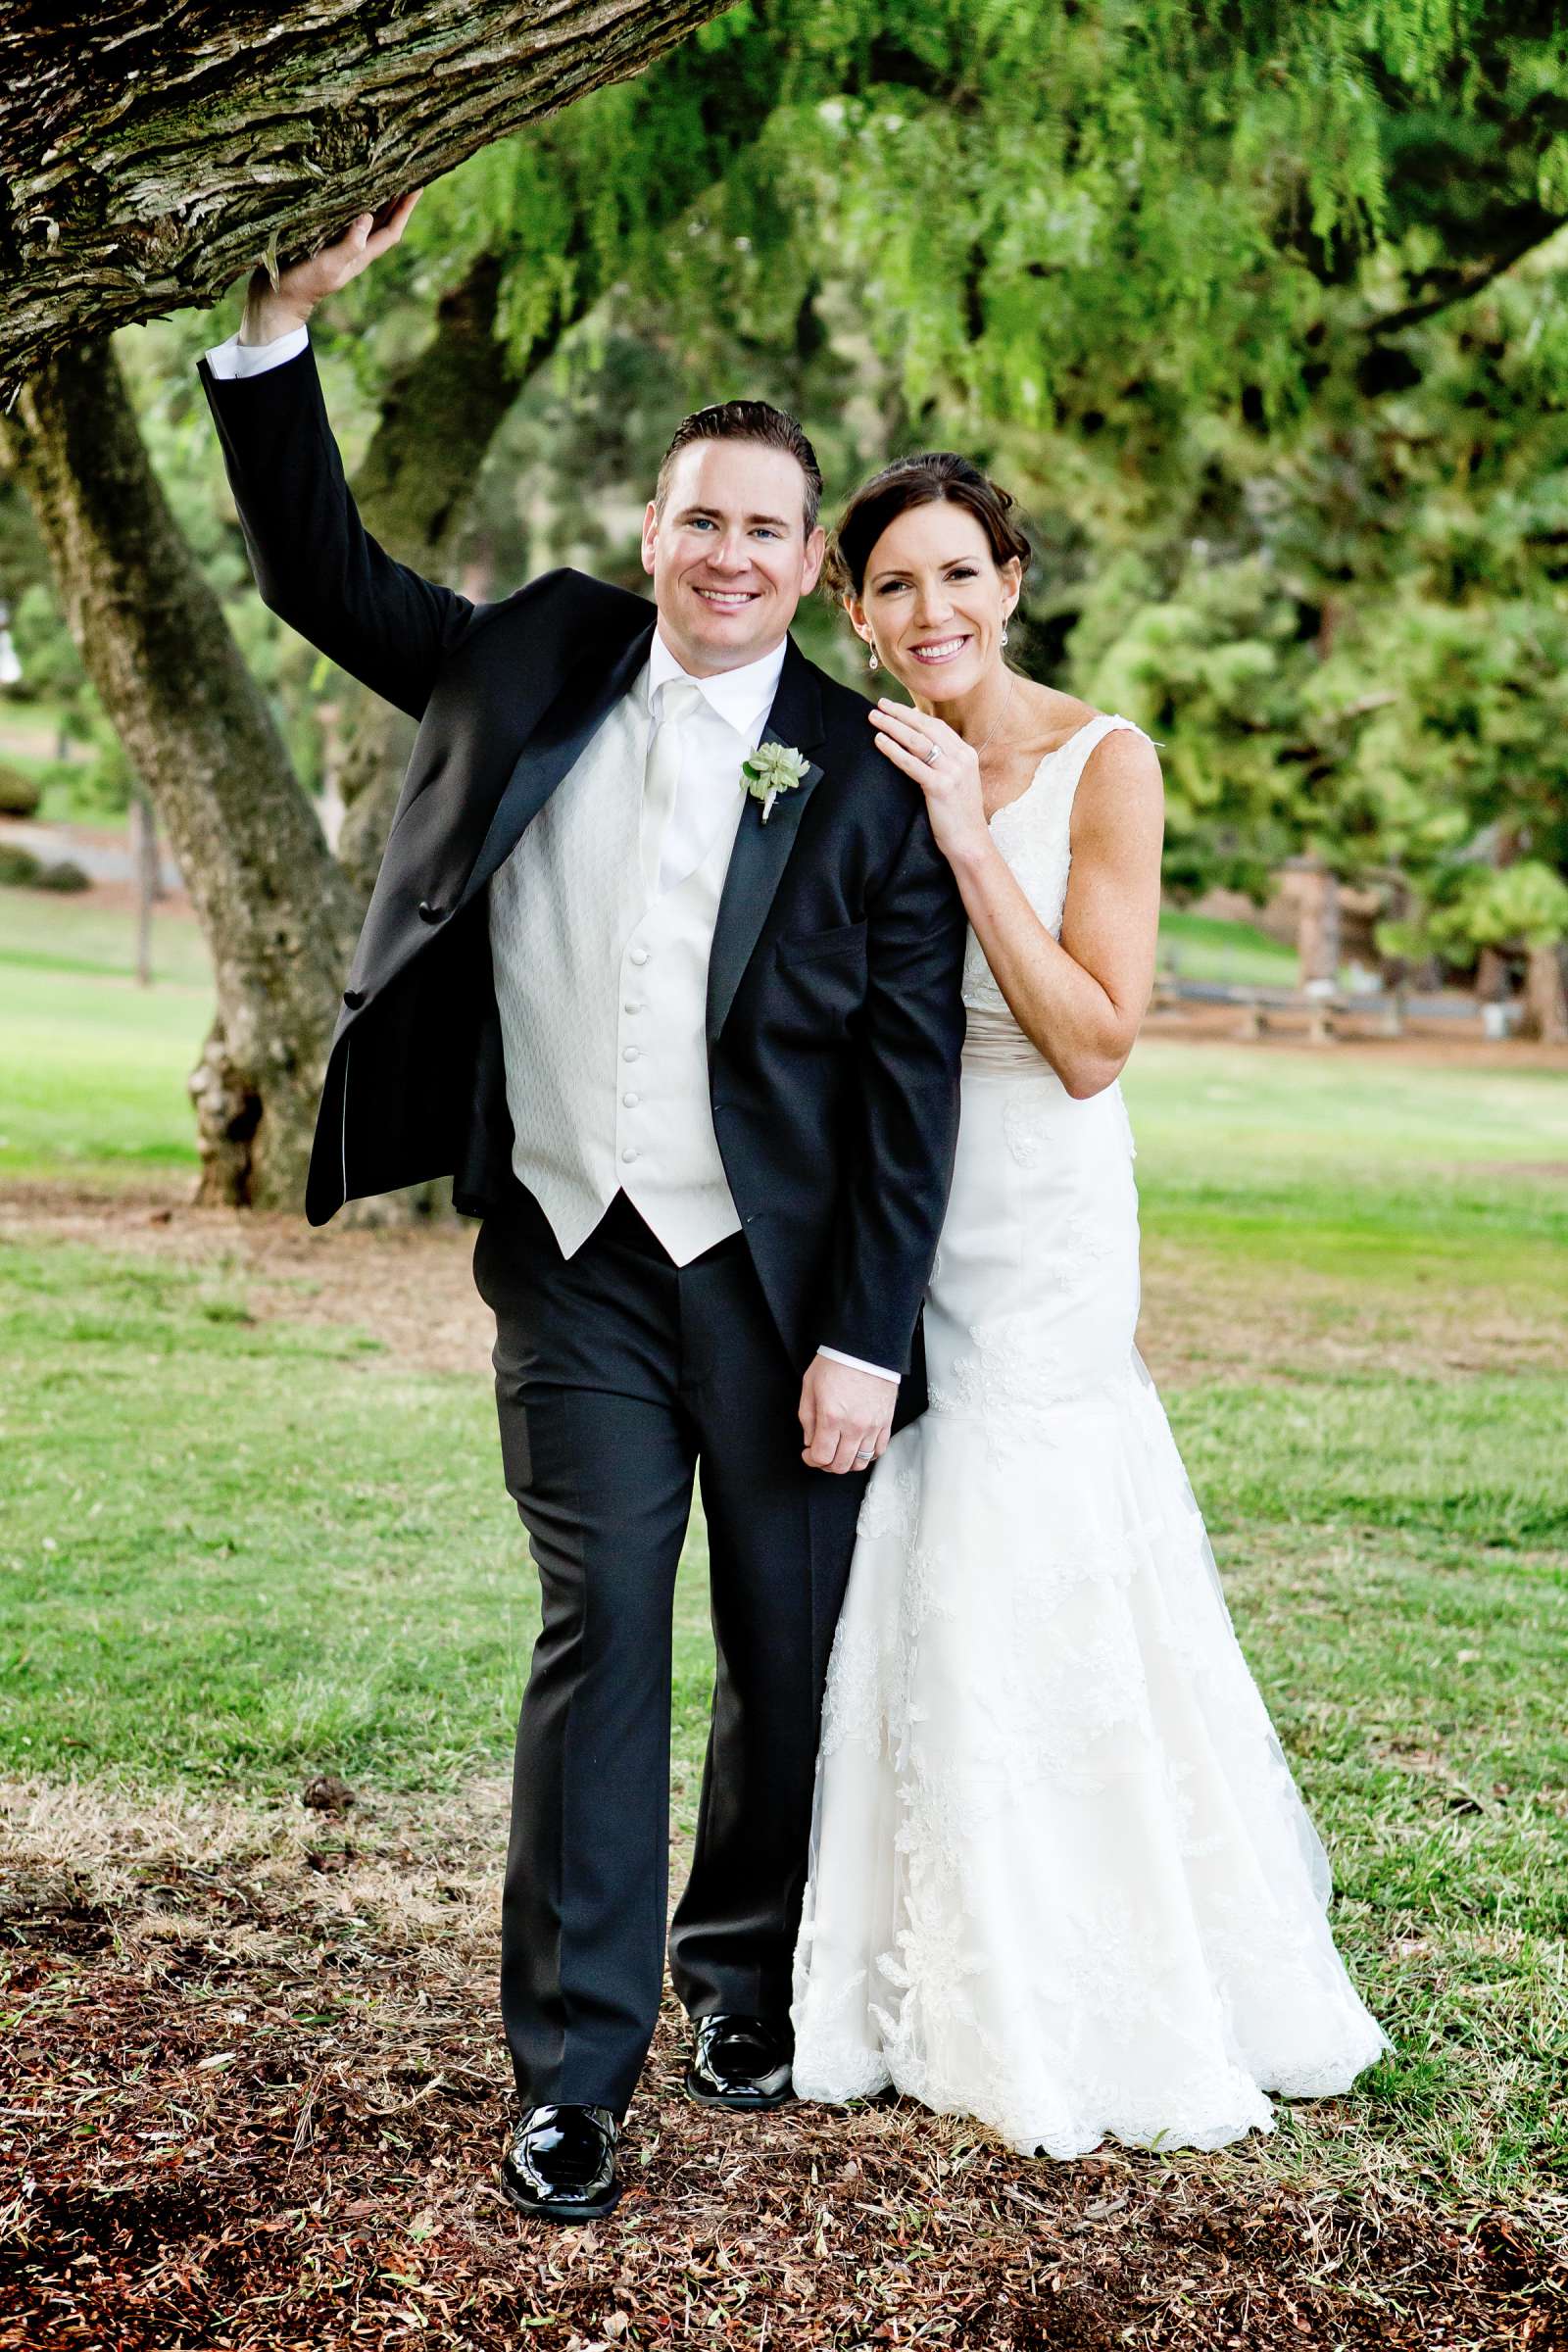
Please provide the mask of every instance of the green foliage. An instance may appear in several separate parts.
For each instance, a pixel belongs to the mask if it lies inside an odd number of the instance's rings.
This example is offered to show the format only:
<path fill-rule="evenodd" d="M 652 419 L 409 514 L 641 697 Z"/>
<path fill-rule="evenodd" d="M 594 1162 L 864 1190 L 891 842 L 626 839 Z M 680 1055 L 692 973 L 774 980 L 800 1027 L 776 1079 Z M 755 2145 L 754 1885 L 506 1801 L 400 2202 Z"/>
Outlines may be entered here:
<path fill-rule="evenodd" d="M 1230 563 L 1206 563 L 1200 546 L 1173 595 L 1162 596 L 1149 564 L 1131 555 L 1109 563 L 1088 588 L 1072 646 L 1073 672 L 1087 698 L 1138 720 L 1161 745 L 1167 791 L 1166 881 L 1179 898 L 1217 883 L 1264 898 L 1271 870 L 1317 814 L 1298 749 L 1302 680 L 1312 659 L 1298 604 L 1264 558 L 1251 554 Z"/>
<path fill-rule="evenodd" d="M 1556 873 L 1568 865 L 1568 622 L 1561 553 L 1568 503 L 1568 374 L 1562 260 L 1554 246 L 1461 308 L 1404 331 L 1408 381 L 1380 402 L 1336 391 L 1285 437 L 1261 437 L 1213 417 L 1189 419 L 1165 518 L 1105 510 L 1106 562 L 1084 564 L 1068 645 L 1073 681 L 1092 699 L 1126 710 L 1167 742 L 1172 882 L 1193 889 L 1218 879 L 1244 887 L 1285 854 L 1309 849 L 1348 879 L 1398 875 L 1420 905 L 1446 903 L 1476 860 L 1535 856 Z"/>
<path fill-rule="evenodd" d="M 1414 958 L 1435 953 L 1456 968 L 1468 968 L 1481 948 L 1525 952 L 1555 946 L 1568 939 L 1568 884 L 1558 872 L 1539 859 L 1526 859 L 1500 868 L 1471 866 L 1459 870 L 1446 895 L 1430 903 L 1421 920 L 1381 926 L 1380 939 L 1389 953 Z"/>
<path fill-rule="evenodd" d="M 8 764 L 0 763 L 0 814 L 26 817 L 36 813 L 40 797 L 40 787 L 35 778 L 24 774 Z"/>
<path fill-rule="evenodd" d="M 12 630 L 27 695 L 67 704 L 85 688 L 85 675 L 48 581 L 42 553 L 31 540 L 24 543 L 17 567 L 12 570 L 9 583 L 13 590 Z M 18 576 L 24 581 L 19 596 L 14 593 Z M 22 561 L 28 566 L 25 572 L 21 570 Z"/>
<path fill-rule="evenodd" d="M 1171 787 L 1170 878 L 1185 893 L 1220 879 L 1258 892 L 1281 857 L 1308 847 L 1357 878 L 1399 869 L 1424 905 L 1491 839 L 1564 868 L 1562 562 L 1568 508 L 1568 317 L 1561 256 L 1541 242 L 1568 206 L 1568 25 L 1484 0 L 1315 0 L 1311 7 L 1050 0 L 748 0 L 653 68 L 481 154 L 428 190 L 404 243 L 318 322 L 333 413 L 353 466 L 392 380 L 429 331 L 432 308 L 485 255 L 501 264 L 499 331 L 518 364 L 551 350 L 496 443 L 477 497 L 470 543 L 498 592 L 550 561 L 581 561 L 637 583 L 634 521 L 674 414 L 740 389 L 779 398 L 808 416 L 835 495 L 896 450 L 941 441 L 964 445 L 1022 494 L 1042 555 L 1019 634 L 1033 668 L 1141 717 L 1164 743 Z M 122 340 L 158 466 L 310 778 L 320 765 L 316 709 L 333 680 L 255 601 L 190 362 L 222 325 L 186 315 Z M 26 671 L 91 734 L 99 722 L 20 524 L 0 496 L 0 562 Z M 852 652 L 826 615 L 806 616 L 807 639 L 849 672 Z"/>
<path fill-rule="evenodd" d="M 50 585 L 42 575 L 42 557 L 37 556 L 41 575 L 27 581 L 13 610 L 13 632 L 24 674 L 22 685 L 9 691 L 21 712 L 47 705 L 60 742 L 90 748 L 91 760 L 40 763 L 33 780 L 45 789 L 46 812 L 91 822 L 122 811 L 128 804 L 131 776 L 129 761 L 84 672 Z"/>
<path fill-rule="evenodd" d="M 1441 950 L 1450 941 L 1478 946 L 1514 947 L 1533 950 L 1550 947 L 1568 938 L 1568 882 L 1539 859 L 1526 859 L 1507 867 L 1465 878 L 1469 884 L 1450 905 L 1435 913 L 1432 924 Z"/>
<path fill-rule="evenodd" d="M 44 864 L 35 879 L 35 887 L 48 892 L 67 895 L 79 893 L 91 888 L 91 878 L 76 860 L 66 858 Z"/>

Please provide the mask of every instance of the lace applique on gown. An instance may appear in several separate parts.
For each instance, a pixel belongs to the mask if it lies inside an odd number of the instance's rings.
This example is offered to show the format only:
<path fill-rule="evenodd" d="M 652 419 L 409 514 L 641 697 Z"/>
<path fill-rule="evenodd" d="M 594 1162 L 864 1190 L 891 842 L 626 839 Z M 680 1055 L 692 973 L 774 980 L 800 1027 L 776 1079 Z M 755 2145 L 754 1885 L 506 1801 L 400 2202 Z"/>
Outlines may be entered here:
<path fill-rule="evenodd" d="M 962 987 L 968 1016 L 956 1171 L 926 1312 L 931 1409 L 894 1439 L 868 1484 L 827 1683 L 807 1895 L 795 1968 L 796 2090 L 837 2101 L 892 2085 L 937 2109 L 973 2114 L 1020 2150 L 1071 2158 L 1113 2136 L 1129 2143 L 1215 2147 L 1272 2122 L 1269 2096 L 1343 2092 L 1388 2044 L 1345 1973 L 1327 1925 L 1329 1867 L 1233 1632 L 1201 1520 L 1154 1389 L 1136 1349 L 1138 1234 L 1132 1138 L 1118 1086 L 1076 1102 L 1017 1027 L 971 933 Z M 1069 873 L 1072 795 L 1091 750 L 1124 719 L 1099 716 L 1042 761 L 1026 793 L 992 820 L 997 843 L 1043 921 L 1058 931 Z"/>

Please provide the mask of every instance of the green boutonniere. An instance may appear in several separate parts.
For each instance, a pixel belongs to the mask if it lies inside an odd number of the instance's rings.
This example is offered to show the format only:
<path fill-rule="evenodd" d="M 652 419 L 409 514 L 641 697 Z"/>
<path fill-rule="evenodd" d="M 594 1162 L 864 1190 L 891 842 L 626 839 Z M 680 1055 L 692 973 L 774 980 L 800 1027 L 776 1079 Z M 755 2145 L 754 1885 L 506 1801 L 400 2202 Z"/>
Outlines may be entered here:
<path fill-rule="evenodd" d="M 744 790 L 761 805 L 761 821 L 766 822 L 778 794 L 797 788 L 808 772 L 810 764 L 797 749 L 777 743 L 764 741 L 760 744 L 743 765 L 740 781 Z"/>

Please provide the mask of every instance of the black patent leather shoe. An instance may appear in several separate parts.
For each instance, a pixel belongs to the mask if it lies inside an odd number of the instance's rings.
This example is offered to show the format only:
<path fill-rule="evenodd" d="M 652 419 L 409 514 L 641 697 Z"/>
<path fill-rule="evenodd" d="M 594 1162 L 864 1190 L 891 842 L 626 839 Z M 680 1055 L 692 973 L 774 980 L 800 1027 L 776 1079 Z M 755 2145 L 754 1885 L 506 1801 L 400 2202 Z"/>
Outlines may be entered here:
<path fill-rule="evenodd" d="M 597 2219 L 611 2212 L 621 2193 L 616 2164 L 619 2126 L 612 2111 L 605 2107 L 565 2104 L 540 2104 L 525 2109 L 500 2167 L 502 2186 L 511 2205 L 529 2216 L 567 2223 Z"/>
<path fill-rule="evenodd" d="M 696 2034 L 686 2075 L 687 2095 L 700 2104 L 743 2111 L 772 2108 L 793 2097 L 791 2075 L 792 2049 L 787 2030 L 743 2013 L 722 2013 L 695 2020 Z"/>

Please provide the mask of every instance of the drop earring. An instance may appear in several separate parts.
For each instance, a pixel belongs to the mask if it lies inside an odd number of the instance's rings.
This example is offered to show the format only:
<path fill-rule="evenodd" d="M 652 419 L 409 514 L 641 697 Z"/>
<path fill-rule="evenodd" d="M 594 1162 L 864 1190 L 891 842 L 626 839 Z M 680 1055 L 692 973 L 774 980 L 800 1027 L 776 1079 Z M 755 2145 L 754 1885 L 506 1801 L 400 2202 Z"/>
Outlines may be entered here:
<path fill-rule="evenodd" d="M 1009 633 L 1007 624 L 1004 619 L 1001 632 L 1000 643 L 1004 650 L 1007 646 L 1009 641 Z"/>
<path fill-rule="evenodd" d="M 880 667 L 879 658 L 873 641 L 870 645 L 867 662 L 867 667 L 870 672 L 874 673 L 878 671 Z"/>

